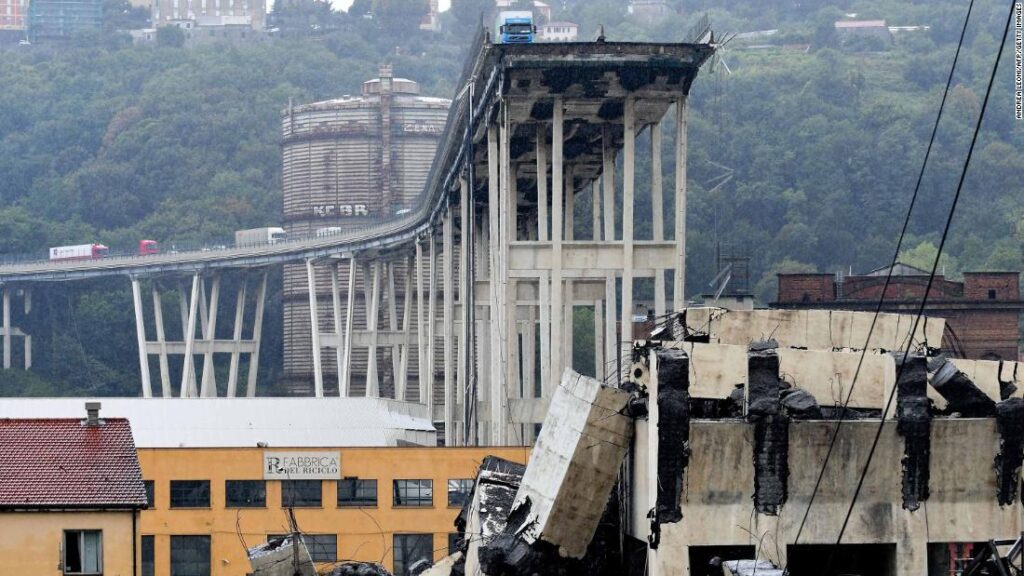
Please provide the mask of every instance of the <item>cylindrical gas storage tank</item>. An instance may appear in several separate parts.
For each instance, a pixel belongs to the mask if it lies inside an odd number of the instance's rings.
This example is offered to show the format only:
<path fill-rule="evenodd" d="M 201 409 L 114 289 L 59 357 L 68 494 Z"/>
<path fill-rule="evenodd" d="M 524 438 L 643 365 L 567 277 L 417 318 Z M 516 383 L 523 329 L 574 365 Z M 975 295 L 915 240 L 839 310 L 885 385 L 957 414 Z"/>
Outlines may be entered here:
<path fill-rule="evenodd" d="M 365 82 L 360 95 L 290 107 L 282 112 L 283 204 L 284 225 L 289 234 L 330 234 L 400 218 L 416 208 L 446 121 L 450 100 L 421 96 L 417 82 L 392 76 L 390 66 L 382 66 L 379 78 Z M 300 263 L 284 267 L 284 387 L 293 395 L 312 395 L 313 389 L 312 341 L 306 266 Z M 400 324 L 404 308 L 407 266 L 403 255 L 398 255 L 393 279 L 381 274 L 382 296 L 378 326 L 386 330 L 392 325 L 389 311 L 395 310 Z M 321 333 L 335 332 L 330 265 L 316 265 L 318 317 Z M 394 377 L 390 348 L 380 347 L 377 360 L 382 396 L 392 396 Z M 367 349 L 353 346 L 352 395 L 364 395 L 367 360 Z M 337 394 L 337 363 L 332 349 L 322 348 L 325 394 Z M 367 307 L 361 270 L 357 270 L 354 327 L 365 329 Z M 341 261 L 337 272 L 344 326 L 349 271 L 347 261 Z M 417 354 L 414 346 L 410 354 L 409 400 L 419 400 L 416 385 L 418 378 Z M 389 300 L 391 281 L 394 285 L 394 305 Z"/>

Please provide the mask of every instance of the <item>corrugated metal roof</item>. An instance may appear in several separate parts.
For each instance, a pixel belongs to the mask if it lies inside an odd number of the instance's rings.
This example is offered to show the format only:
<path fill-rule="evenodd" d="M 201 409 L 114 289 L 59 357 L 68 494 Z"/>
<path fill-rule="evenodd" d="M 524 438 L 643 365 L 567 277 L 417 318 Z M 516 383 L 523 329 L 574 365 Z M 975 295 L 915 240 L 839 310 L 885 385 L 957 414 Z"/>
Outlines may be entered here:
<path fill-rule="evenodd" d="M 436 445 L 436 431 L 429 418 L 427 406 L 386 399 L 336 398 L 98 398 L 0 398 L 0 418 L 85 418 L 85 401 L 100 401 L 102 405 L 100 415 L 105 418 L 122 417 L 130 420 L 138 448 L 200 447 L 251 447 L 264 444 L 270 447 L 359 447 L 396 446 L 401 444 Z"/>

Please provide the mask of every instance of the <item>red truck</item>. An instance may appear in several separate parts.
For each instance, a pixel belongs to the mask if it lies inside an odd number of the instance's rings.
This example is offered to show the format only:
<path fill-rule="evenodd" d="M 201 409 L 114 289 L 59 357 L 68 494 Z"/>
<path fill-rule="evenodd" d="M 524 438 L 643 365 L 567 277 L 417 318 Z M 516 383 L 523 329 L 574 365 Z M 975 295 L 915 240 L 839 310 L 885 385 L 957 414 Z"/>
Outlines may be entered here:
<path fill-rule="evenodd" d="M 102 244 L 94 243 L 90 244 L 52 247 L 49 250 L 49 260 L 54 261 L 79 260 L 92 260 L 106 258 L 109 254 L 109 248 Z M 138 253 L 141 256 L 155 255 L 160 253 L 159 244 L 153 240 L 139 240 Z"/>
<path fill-rule="evenodd" d="M 140 240 L 138 253 L 140 256 L 155 255 L 160 253 L 159 245 L 157 241 L 151 240 Z"/>

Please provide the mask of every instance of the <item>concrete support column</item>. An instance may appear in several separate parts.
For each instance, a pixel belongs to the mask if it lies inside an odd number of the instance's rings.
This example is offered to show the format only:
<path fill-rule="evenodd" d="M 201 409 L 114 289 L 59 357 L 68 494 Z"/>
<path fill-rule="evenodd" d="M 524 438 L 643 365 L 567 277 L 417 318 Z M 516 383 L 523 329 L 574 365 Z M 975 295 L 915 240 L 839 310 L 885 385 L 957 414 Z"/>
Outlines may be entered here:
<path fill-rule="evenodd" d="M 395 334 L 398 330 L 397 298 L 395 284 L 395 271 L 396 267 L 393 262 L 389 262 L 385 266 L 387 281 L 386 287 L 387 293 L 387 297 L 388 329 Z M 392 367 L 392 385 L 397 389 L 400 367 L 400 346 L 392 345 L 389 349 Z"/>
<path fill-rule="evenodd" d="M 407 269 L 405 285 L 402 327 L 404 334 L 404 344 L 400 346 L 399 361 L 399 369 L 396 379 L 396 384 L 395 398 L 401 400 L 408 401 L 408 391 L 409 355 L 411 350 L 413 337 L 412 328 L 412 309 L 413 297 L 412 282 L 415 263 L 413 257 L 408 257 L 407 262 Z"/>
<path fill-rule="evenodd" d="M 653 240 L 658 241 L 664 240 L 665 233 L 664 226 L 663 179 L 662 164 L 662 134 L 660 121 L 650 125 L 651 185 L 653 227 Z M 666 300 L 665 271 L 659 268 L 655 270 L 654 286 L 655 304 L 655 313 L 658 318 L 663 318 L 666 312 Z"/>
<path fill-rule="evenodd" d="M 437 252 L 434 234 L 432 232 L 429 237 L 429 267 L 427 325 L 427 349 L 425 355 L 426 360 L 425 369 L 421 368 L 421 390 L 426 390 L 425 402 L 430 409 L 431 419 L 433 419 L 435 398 L 435 375 L 436 316 L 437 287 L 436 282 Z M 422 382 L 426 380 L 427 384 L 425 389 Z"/>
<path fill-rule="evenodd" d="M 418 394 L 420 403 L 430 406 L 427 394 L 429 376 L 425 375 L 426 357 L 428 347 L 426 341 L 426 313 L 424 303 L 424 270 L 425 266 L 422 239 L 418 238 L 415 243 L 416 303 L 417 368 L 419 375 L 418 383 L 419 387 Z"/>
<path fill-rule="evenodd" d="M 166 398 L 173 396 L 172 386 L 170 380 L 169 363 L 163 315 L 162 300 L 158 288 L 155 283 L 152 287 L 152 297 L 157 341 L 159 348 L 159 365 L 161 380 L 161 395 Z"/>
<path fill-rule="evenodd" d="M 675 158 L 676 164 L 675 217 L 674 230 L 676 246 L 676 266 L 674 276 L 673 308 L 677 311 L 685 308 L 685 255 L 687 175 L 687 96 L 680 96 L 676 102 L 676 145 Z"/>
<path fill-rule="evenodd" d="M 471 318 L 475 305 L 473 288 L 474 280 L 471 262 L 473 249 L 472 240 L 474 221 L 474 205 L 472 183 L 464 179 L 460 183 L 460 232 L 459 255 L 459 300 L 461 305 L 460 314 L 461 329 L 458 336 L 458 366 L 456 374 L 457 402 L 461 402 L 463 407 L 461 417 L 462 426 L 456 442 L 463 446 L 470 443 L 469 437 L 475 437 L 475 412 L 476 384 L 482 371 L 477 372 L 474 364 L 472 351 L 474 344 L 475 325 Z"/>
<path fill-rule="evenodd" d="M 233 340 L 234 346 L 231 357 L 229 369 L 229 378 L 227 388 L 227 397 L 236 397 L 237 393 L 237 386 L 239 374 L 239 367 L 241 351 L 241 344 L 244 316 L 247 286 L 246 280 L 243 276 L 242 282 L 237 294 L 235 319 L 233 326 Z"/>
<path fill-rule="evenodd" d="M 318 305 L 316 291 L 316 285 L 315 270 L 312 259 L 306 260 L 308 295 L 309 299 L 312 345 L 312 355 L 314 375 L 314 396 L 319 398 L 323 396 L 323 375 L 320 342 L 320 331 L 318 317 Z"/>
<path fill-rule="evenodd" d="M 203 314 L 203 337 L 207 344 L 207 348 L 204 355 L 203 371 L 200 395 L 204 397 L 216 397 L 217 393 L 214 363 L 213 343 L 216 339 L 216 328 L 219 302 L 220 282 L 220 274 L 216 273 L 212 279 L 208 314 Z M 206 299 L 204 294 L 201 303 L 206 311 Z"/>
<path fill-rule="evenodd" d="M 602 179 L 604 240 L 612 243 L 616 239 L 615 226 L 615 153 L 612 140 L 612 129 L 610 125 L 605 125 L 602 132 Z M 617 374 L 620 369 L 618 365 L 619 354 L 617 345 L 618 337 L 617 324 L 616 277 L 614 273 L 608 273 L 605 278 L 606 286 L 604 305 L 605 309 L 604 317 L 606 323 L 604 328 L 605 362 L 602 378 L 607 382 L 611 379 L 611 374 Z M 611 383 L 617 385 L 617 379 Z"/>
<path fill-rule="evenodd" d="M 442 271 L 443 283 L 443 309 L 442 313 L 443 323 L 442 337 L 444 353 L 443 357 L 444 369 L 444 420 L 445 446 L 455 446 L 456 431 L 455 426 L 455 370 L 454 361 L 456 354 L 454 348 L 455 341 L 454 334 L 454 266 L 453 213 L 449 204 L 442 225 L 442 239 L 443 261 Z M 467 187 L 463 181 L 463 191 Z"/>
<path fill-rule="evenodd" d="M 5 286 L 3 289 L 3 323 L 4 327 L 3 346 L 3 369 L 11 369 L 12 353 L 12 343 L 13 329 L 11 322 L 10 288 Z"/>
<path fill-rule="evenodd" d="M 540 122 L 537 127 L 537 148 L 536 152 L 537 180 L 537 238 L 542 242 L 548 241 L 549 232 L 548 201 L 548 174 L 547 151 L 547 126 Z"/>
<path fill-rule="evenodd" d="M 627 95 L 624 106 L 623 187 L 623 218 L 622 227 L 623 249 L 622 296 L 620 320 L 621 324 L 621 344 L 624 354 L 627 346 L 631 345 L 633 338 L 632 330 L 634 237 L 635 167 L 635 138 L 636 132 L 635 109 L 635 98 Z M 619 366 L 620 374 L 628 367 Z M 627 360 L 622 364 L 628 364 Z"/>
<path fill-rule="evenodd" d="M 343 388 L 342 377 L 344 347 L 343 342 L 344 334 L 341 316 L 340 287 L 338 265 L 338 261 L 333 261 L 330 265 L 331 294 L 332 314 L 334 333 L 336 339 L 335 354 L 339 396 L 345 396 Z"/>
<path fill-rule="evenodd" d="M 152 392 L 146 340 L 140 282 L 138 278 L 133 276 L 131 281 L 136 324 L 136 330 L 143 398 L 152 398 Z M 5 339 L 11 331 L 10 324 L 6 321 L 9 319 L 8 310 L 9 302 L 5 291 L 4 305 L 5 309 Z"/>
<path fill-rule="evenodd" d="M 508 165 L 506 161 L 507 143 L 507 132 L 503 109 L 501 126 L 488 126 L 488 215 L 490 308 L 489 313 L 490 351 L 497 357 L 486 365 L 490 368 L 490 387 L 488 396 L 490 400 L 489 428 L 491 445 L 504 445 L 500 439 L 503 435 L 504 421 L 502 417 L 504 369 L 505 363 L 502 329 L 502 320 L 504 316 L 503 301 L 501 293 L 504 280 L 501 275 L 502 234 L 500 221 L 501 199 L 507 188 Z"/>
<path fill-rule="evenodd" d="M 605 358 L 605 333 L 603 304 L 603 300 L 594 300 L 594 312 L 593 327 L 595 336 L 594 341 L 594 377 L 600 381 L 603 381 L 605 377 L 605 366 L 607 361 Z"/>
<path fill-rule="evenodd" d="M 247 386 L 246 397 L 255 397 L 256 395 L 262 329 L 265 306 L 268 276 L 268 271 L 264 269 L 257 294 L 255 306 L 255 312 L 253 332 L 254 350 L 250 356 L 247 378 Z"/>
<path fill-rule="evenodd" d="M 194 397 L 198 395 L 196 388 L 194 360 L 193 356 L 195 337 L 196 320 L 200 295 L 201 278 L 199 273 L 195 273 L 192 280 L 191 294 L 188 304 L 188 309 L 184 324 L 185 330 L 184 336 L 185 344 L 184 362 L 182 373 L 182 380 L 180 393 L 181 397 Z M 183 304 L 185 297 L 183 292 Z"/>
<path fill-rule="evenodd" d="M 563 342 L 563 358 L 565 367 L 572 367 L 574 355 L 574 304 L 575 300 L 574 283 L 571 279 L 565 279 L 563 283 L 563 330 L 562 334 Z M 568 165 L 565 169 L 565 213 L 564 240 L 569 241 L 575 240 L 574 233 L 575 190 L 573 167 Z"/>
<path fill-rule="evenodd" d="M 912 512 L 905 510 L 899 506 L 892 506 L 892 519 L 896 543 L 895 566 L 895 575 L 900 576 L 925 576 L 929 575 L 928 566 L 928 529 L 925 508 Z"/>
<path fill-rule="evenodd" d="M 561 97 L 555 97 L 553 105 L 552 140 L 552 257 L 550 304 L 551 335 L 550 344 L 551 359 L 548 374 L 544 374 L 544 383 L 547 387 L 545 393 L 545 398 L 550 398 L 548 392 L 552 390 L 563 369 L 569 364 L 563 357 L 563 314 L 562 249 L 564 224 L 563 213 L 564 160 L 563 156 L 564 146 L 564 103 Z"/>
<path fill-rule="evenodd" d="M 354 324 L 354 311 L 356 287 L 356 272 L 359 265 L 354 254 L 349 258 L 349 274 L 343 347 L 338 369 L 339 373 L 339 394 L 344 397 L 351 397 L 351 365 L 352 343 Z"/>
<path fill-rule="evenodd" d="M 367 296 L 370 302 L 367 317 L 367 327 L 371 335 L 371 342 L 369 348 L 366 382 L 366 396 L 376 398 L 380 397 L 377 361 L 377 352 L 378 348 L 377 341 L 381 291 L 380 286 L 381 262 L 374 262 L 371 267 L 364 268 Z M 372 273 L 368 271 L 372 266 Z"/>

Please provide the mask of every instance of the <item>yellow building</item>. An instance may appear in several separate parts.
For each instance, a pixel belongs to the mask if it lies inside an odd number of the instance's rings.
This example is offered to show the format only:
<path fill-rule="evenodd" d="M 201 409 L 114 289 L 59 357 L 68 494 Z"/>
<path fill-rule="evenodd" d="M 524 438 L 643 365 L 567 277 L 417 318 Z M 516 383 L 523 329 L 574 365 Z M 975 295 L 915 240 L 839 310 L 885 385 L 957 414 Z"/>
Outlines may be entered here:
<path fill-rule="evenodd" d="M 144 478 L 154 494 L 151 507 L 142 513 L 140 526 L 143 569 L 151 565 L 156 569 L 142 574 L 169 576 L 173 555 L 195 555 L 211 565 L 210 575 L 244 575 L 250 567 L 244 549 L 266 541 L 268 536 L 288 533 L 288 519 L 281 500 L 290 497 L 299 527 L 304 534 L 314 560 L 326 563 L 353 560 L 381 562 L 397 575 L 426 554 L 432 562 L 448 554 L 449 535 L 480 463 L 488 453 L 525 464 L 529 454 L 526 448 L 434 448 L 410 447 L 333 448 L 176 448 L 138 449 Z M 340 468 L 333 479 L 289 480 L 264 480 L 266 458 L 279 453 L 340 456 Z"/>
<path fill-rule="evenodd" d="M 137 574 L 138 566 L 132 543 L 137 541 L 138 511 L 145 506 L 146 498 L 129 422 L 123 419 L 99 419 L 97 405 L 87 418 L 0 419 L 0 536 L 0 574 L 43 576 L 83 575 L 130 576 Z"/>
<path fill-rule="evenodd" d="M 319 569 L 344 560 L 377 561 L 400 576 L 422 559 L 431 562 L 447 555 L 455 521 L 482 460 L 489 454 L 525 464 L 530 454 L 526 448 L 440 448 L 426 406 L 371 398 L 160 398 L 152 399 L 104 399 L 104 413 L 130 419 L 150 507 L 139 514 L 137 547 L 140 576 L 242 576 L 251 570 L 245 549 L 266 542 L 268 537 L 289 532 L 285 503 L 291 503 L 300 529 Z M 0 415 L 13 414 L 61 416 L 80 411 L 81 399 L 0 399 Z M 119 550 L 130 550 L 126 538 Z"/>

